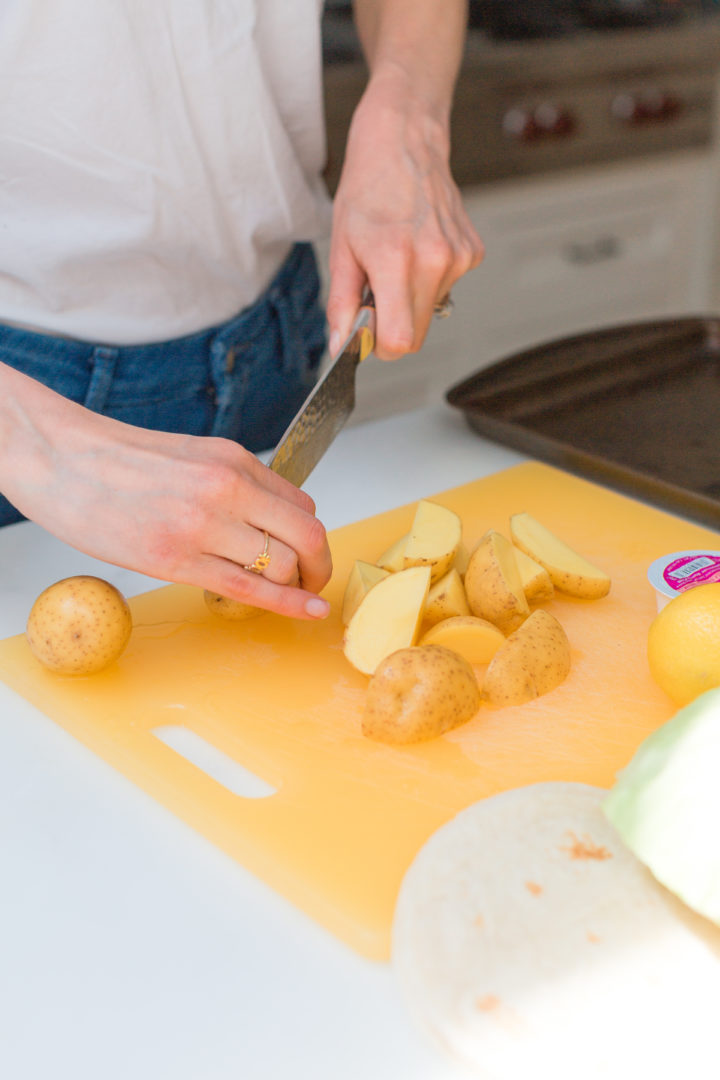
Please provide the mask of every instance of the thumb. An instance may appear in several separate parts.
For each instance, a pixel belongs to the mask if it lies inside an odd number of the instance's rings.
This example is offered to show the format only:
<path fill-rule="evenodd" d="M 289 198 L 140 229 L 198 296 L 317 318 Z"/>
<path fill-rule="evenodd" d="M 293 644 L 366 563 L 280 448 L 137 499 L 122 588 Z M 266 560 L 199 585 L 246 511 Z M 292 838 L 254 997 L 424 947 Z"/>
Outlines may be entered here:
<path fill-rule="evenodd" d="M 326 313 L 329 330 L 329 351 L 332 358 L 336 356 L 349 334 L 362 302 L 362 297 L 366 279 L 366 275 L 349 250 L 345 249 L 342 254 L 337 253 L 330 267 L 330 280 Z"/>

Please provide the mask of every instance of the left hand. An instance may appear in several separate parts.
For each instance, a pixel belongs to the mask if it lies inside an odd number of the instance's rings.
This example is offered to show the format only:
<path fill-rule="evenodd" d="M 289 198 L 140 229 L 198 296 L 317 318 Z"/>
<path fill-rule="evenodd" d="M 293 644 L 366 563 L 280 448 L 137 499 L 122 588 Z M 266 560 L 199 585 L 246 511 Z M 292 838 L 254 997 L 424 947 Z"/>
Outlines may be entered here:
<path fill-rule="evenodd" d="M 388 78 L 371 81 L 355 112 L 348 137 L 344 166 L 335 198 L 330 259 L 330 287 L 327 307 L 331 355 L 335 355 L 350 331 L 366 282 L 374 293 L 377 316 L 375 355 L 389 361 L 421 348 L 437 302 L 447 295 L 458 278 L 479 264 L 484 254 L 482 242 L 468 217 L 450 171 L 448 126 L 431 113 L 425 103 Z"/>

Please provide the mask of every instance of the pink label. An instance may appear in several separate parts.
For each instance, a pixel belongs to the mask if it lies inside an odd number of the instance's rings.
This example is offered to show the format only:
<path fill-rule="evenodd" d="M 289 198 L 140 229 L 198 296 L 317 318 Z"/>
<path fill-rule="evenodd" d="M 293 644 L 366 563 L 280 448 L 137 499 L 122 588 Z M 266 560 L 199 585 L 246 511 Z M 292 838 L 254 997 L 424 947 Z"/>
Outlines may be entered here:
<path fill-rule="evenodd" d="M 701 584 L 720 581 L 720 556 L 707 554 L 692 556 L 688 555 L 677 558 L 671 562 L 664 568 L 662 576 L 667 585 L 675 591 L 680 592 Z"/>

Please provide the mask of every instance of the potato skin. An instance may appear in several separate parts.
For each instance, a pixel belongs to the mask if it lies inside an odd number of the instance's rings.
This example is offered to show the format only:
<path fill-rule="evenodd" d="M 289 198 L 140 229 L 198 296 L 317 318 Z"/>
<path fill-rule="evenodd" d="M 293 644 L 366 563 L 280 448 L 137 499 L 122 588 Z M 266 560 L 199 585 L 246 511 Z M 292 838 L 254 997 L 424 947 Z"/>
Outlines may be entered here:
<path fill-rule="evenodd" d="M 480 705 L 480 692 L 473 668 L 464 658 L 442 645 L 410 646 L 399 650 L 384 658 L 371 678 L 366 697 L 362 731 L 365 736 L 390 744 L 405 744 L 431 739 L 468 721 L 474 716 Z"/>
<path fill-rule="evenodd" d="M 34 602 L 27 621 L 26 636 L 32 652 L 45 667 L 57 673 L 67 675 L 88 675 L 100 671 L 119 657 L 128 643 L 132 629 L 132 616 L 127 602 L 117 588 L 103 579 L 89 575 L 79 575 L 58 581 L 43 591 Z"/>
<path fill-rule="evenodd" d="M 264 609 L 225 597 L 209 590 L 204 590 L 204 601 L 209 611 L 229 621 L 243 621 L 255 617 L 264 613 Z"/>
<path fill-rule="evenodd" d="M 611 580 L 607 574 L 588 560 L 526 511 L 512 515 L 510 519 L 510 532 L 514 545 L 546 569 L 555 588 L 569 595 L 588 600 L 603 598 L 611 589 Z"/>
<path fill-rule="evenodd" d="M 524 592 L 512 545 L 503 535 L 493 530 L 488 530 L 471 554 L 465 575 L 464 584 L 468 602 L 472 614 L 491 622 L 507 634 L 518 628 L 531 612 Z"/>
<path fill-rule="evenodd" d="M 495 654 L 487 670 L 482 688 L 482 698 L 490 704 L 498 707 L 522 704 L 550 691 L 564 681 L 570 671 L 571 661 L 570 645 L 564 629 L 555 617 L 543 609 L 537 609 L 506 641 Z"/>

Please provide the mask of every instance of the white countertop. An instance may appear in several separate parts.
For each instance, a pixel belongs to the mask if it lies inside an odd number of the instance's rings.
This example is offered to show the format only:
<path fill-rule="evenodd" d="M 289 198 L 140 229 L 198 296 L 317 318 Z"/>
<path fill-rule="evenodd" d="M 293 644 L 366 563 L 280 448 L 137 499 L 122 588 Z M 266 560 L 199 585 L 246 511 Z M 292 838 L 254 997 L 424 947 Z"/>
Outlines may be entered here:
<path fill-rule="evenodd" d="M 321 1080 L 467 1080 L 469 1074 L 436 1049 L 407 1017 L 389 966 L 362 959 L 165 810 L 42 714 L 0 684 L 0 1075 L 11 1080 L 275 1080 L 285 1077 Z M 346 429 L 306 485 L 326 526 L 331 529 L 489 474 L 524 459 L 476 436 L 456 411 L 441 403 L 431 409 Z M 154 588 L 156 581 L 84 557 L 29 522 L 0 529 L 0 638 L 23 631 L 31 604 L 42 588 L 65 575 L 90 572 L 110 579 L 128 596 Z"/>

